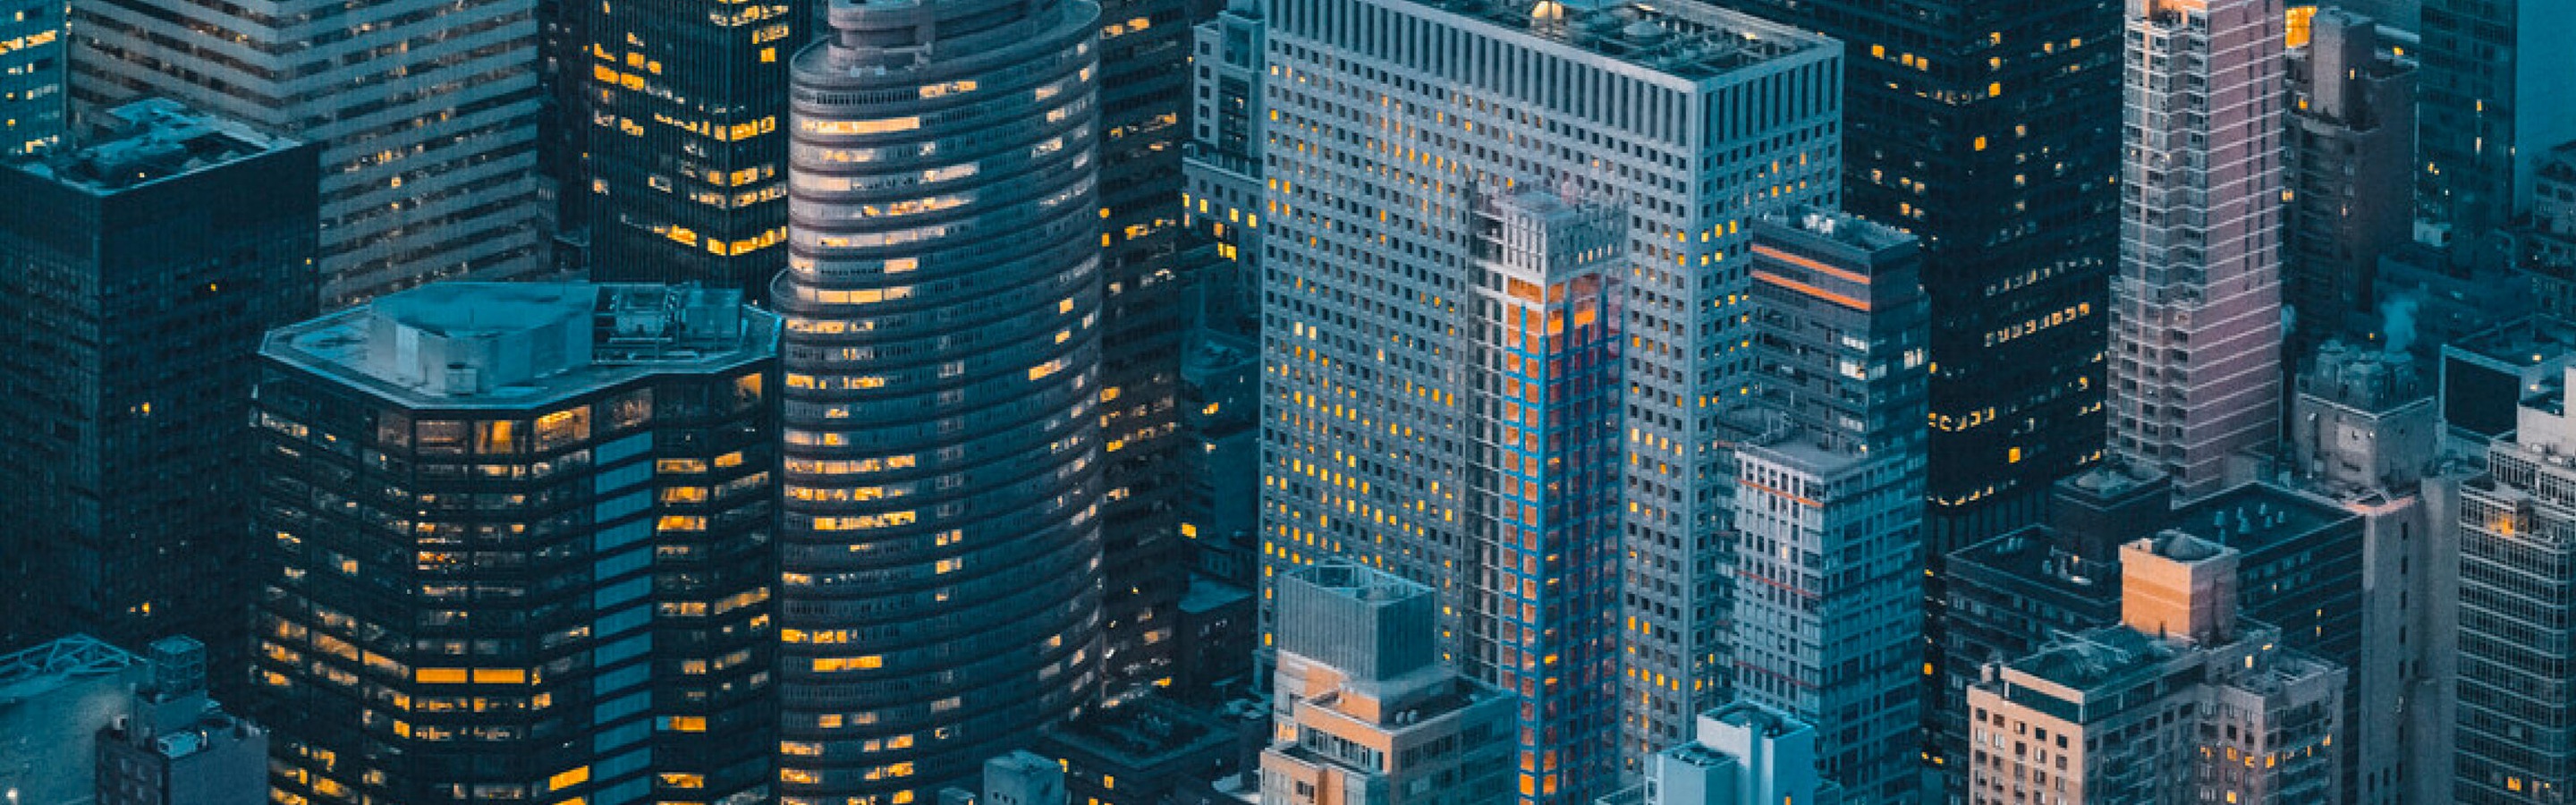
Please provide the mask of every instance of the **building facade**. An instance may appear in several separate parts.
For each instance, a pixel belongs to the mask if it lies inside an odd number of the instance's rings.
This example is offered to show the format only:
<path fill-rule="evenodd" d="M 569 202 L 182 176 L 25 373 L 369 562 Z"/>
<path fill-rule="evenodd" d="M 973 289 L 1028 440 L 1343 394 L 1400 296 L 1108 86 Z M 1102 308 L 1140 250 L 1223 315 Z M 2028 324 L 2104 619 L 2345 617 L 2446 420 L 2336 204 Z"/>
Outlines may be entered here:
<path fill-rule="evenodd" d="M 2363 587 L 2360 653 L 2348 671 L 2358 713 L 2395 713 L 2397 717 L 2351 719 L 2345 788 L 2347 801 L 2374 805 L 2441 800 L 2450 797 L 2458 624 L 2459 547 L 2456 527 L 2459 483 L 2470 473 L 2439 460 L 2438 407 L 2409 354 L 2349 349 L 2330 341 L 2298 378 L 2285 454 L 2293 488 L 2333 501 L 2362 521 Z"/>
<path fill-rule="evenodd" d="M 16 0 L 0 6 L 0 156 L 24 155 L 59 145 L 67 131 L 66 121 L 69 103 L 68 76 L 67 3 L 62 0 Z"/>
<path fill-rule="evenodd" d="M 1736 696 L 1829 728 L 1817 736 L 1818 771 L 1859 803 L 1914 802 L 1919 792 L 1919 759 L 1893 747 L 1919 745 L 1923 624 L 1922 593 L 1927 315 L 1917 240 L 1897 230 L 1839 214 L 1794 210 L 1755 222 L 1752 246 L 1753 369 L 1747 414 L 1755 425 L 1733 445 L 1735 462 L 1733 574 L 1738 580 L 1731 631 Z"/>
<path fill-rule="evenodd" d="M 2576 520 L 2576 500 L 2566 492 L 2576 475 L 2565 454 L 2576 449 L 2576 423 L 2563 412 L 2568 376 L 2562 369 L 2558 383 L 2546 383 L 2523 398 L 2511 436 L 2488 444 L 2484 473 L 2463 485 L 2460 504 L 2456 768 L 2452 801 L 2469 804 L 2546 802 L 2576 790 L 2576 742 L 2555 726 L 2576 715 L 2576 693 L 2559 684 L 2534 684 L 2538 680 L 2551 680 L 2566 654 L 2567 618 L 2576 616 L 2576 547 L 2555 537 Z"/>
<path fill-rule="evenodd" d="M 2104 340 L 2109 280 L 2117 265 L 2116 186 L 2121 157 L 2114 122 L 2120 100 L 2120 3 L 2116 0 L 1938 0 L 1911 4 L 1897 15 L 1858 0 L 1751 0 L 1734 6 L 1842 40 L 1847 52 L 1842 210 L 1916 234 L 1926 255 L 1922 281 L 1931 300 L 1929 533 L 1933 562 L 1964 545 L 2036 520 L 2051 483 L 2100 458 L 2103 441 Z M 1929 604 L 1939 616 L 1937 585 Z"/>
<path fill-rule="evenodd" d="M 543 269 L 546 238 L 536 161 L 539 62 L 535 0 L 479 0 L 447 5 L 411 0 L 350 10 L 327 0 L 296 0 L 265 9 L 223 4 L 166 6 L 142 0 L 75 4 L 72 94 L 76 121 L 85 125 L 101 111 L 142 97 L 165 97 L 321 146 L 320 304 L 332 309 L 438 279 L 517 279 Z"/>
<path fill-rule="evenodd" d="M 688 286 L 458 283 L 432 285 L 271 332 L 263 351 L 256 411 L 260 593 L 256 600 L 255 710 L 272 730 L 270 776 L 277 801 L 457 802 L 578 798 L 605 805 L 677 798 L 736 805 L 768 801 L 774 790 L 776 446 L 772 389 L 777 317 L 740 305 L 738 294 Z"/>
<path fill-rule="evenodd" d="M 1102 285 L 1096 181 L 1098 7 L 1084 0 L 1030 3 L 973 0 L 919 7 L 833 2 L 822 40 L 796 54 L 792 67 L 789 266 L 770 296 L 787 320 L 782 362 L 785 442 L 782 611 L 782 803 L 899 805 L 972 778 L 984 762 L 1099 695 L 1102 654 L 1100 364 Z"/>
<path fill-rule="evenodd" d="M 1184 147 L 1184 219 L 1189 229 L 1203 239 L 1216 258 L 1201 266 L 1194 281 L 1200 288 L 1201 325 L 1253 332 L 1259 327 L 1261 277 L 1259 270 L 1266 114 L 1267 23 L 1257 1 L 1232 0 L 1211 19 L 1200 23 L 1193 30 L 1191 135 Z"/>
<path fill-rule="evenodd" d="M 1839 805 L 1839 791 L 1818 777 L 1817 731 L 1789 714 L 1750 703 L 1734 703 L 1698 716 L 1694 740 L 1648 757 L 1643 783 L 1600 799 L 1600 805 L 1768 805 L 1799 802 Z"/>
<path fill-rule="evenodd" d="M 1186 239 L 1180 200 L 1184 191 L 1183 145 L 1190 137 L 1193 0 L 1101 0 L 1098 99 L 1100 119 L 1098 202 L 1101 210 L 1103 291 L 1099 388 L 1103 471 L 1101 527 L 1105 573 L 1103 675 L 1113 692 L 1131 695 L 1173 679 L 1179 604 L 1187 591 L 1190 546 L 1178 532 L 1182 453 L 1188 441 L 1180 432 L 1180 395 L 1192 274 L 1207 256 Z"/>
<path fill-rule="evenodd" d="M 2383 40 L 2376 21 L 2329 7 L 2309 17 L 2306 43 L 2289 49 L 2289 91 L 2282 284 L 2283 304 L 2293 311 L 2290 337 L 2295 344 L 2314 344 L 2347 331 L 2345 321 L 2357 316 L 2375 316 L 2379 298 L 2375 284 L 2382 255 L 2409 240 L 2413 219 L 2411 193 L 2414 147 L 2414 60 L 2397 54 L 2404 45 Z M 2289 354 L 2302 356 L 2307 351 L 2293 346 Z"/>
<path fill-rule="evenodd" d="M 2272 805 L 2337 801 L 2342 757 L 2333 748 L 2345 738 L 2340 707 L 2346 676 L 2339 666 L 2279 645 L 2277 633 L 2257 622 L 2237 622 L 2234 585 L 2235 552 L 2185 535 L 2167 534 L 2122 546 L 2122 624 L 2064 635 L 2029 656 L 1989 666 L 1989 677 L 1968 692 L 1972 712 L 1969 803 L 2155 803 L 2226 801 Z"/>
<path fill-rule="evenodd" d="M 316 147 L 255 132 L 238 123 L 158 100 L 113 109 L 112 132 L 40 160 L 0 166 L 0 289 L 0 392 L 16 401 L 0 413 L 0 507 L 18 524 L 0 537 L 0 645 L 23 645 L 77 631 L 127 646 L 184 633 L 213 648 L 217 691 L 230 695 L 243 681 L 244 607 L 251 600 L 248 477 L 236 470 L 247 450 L 253 362 L 263 330 L 311 315 L 315 285 Z"/>
<path fill-rule="evenodd" d="M 1471 363 L 1484 375 L 1471 382 L 1477 452 L 1466 514 L 1478 561 L 1468 632 L 1494 635 L 1492 656 L 1476 658 L 1493 669 L 1492 683 L 1518 693 L 1525 704 L 1516 723 L 1522 759 L 1537 759 L 1539 802 L 1559 792 L 1585 799 L 1611 787 L 1606 777 L 1618 766 L 1620 533 L 1624 283 L 1619 273 L 1627 235 L 1621 207 L 1567 202 L 1542 190 L 1481 198 L 1475 209 L 1477 275 L 1470 306 Z"/>
<path fill-rule="evenodd" d="M 579 184 L 561 192 L 589 196 L 572 207 L 586 216 L 589 276 L 601 282 L 696 282 L 762 299 L 786 264 L 788 59 L 807 40 L 803 10 L 788 0 L 728 3 L 713 11 L 699 4 L 646 0 L 564 11 L 566 22 L 583 32 L 555 80 L 582 86 L 562 125 L 582 127 Z"/>
<path fill-rule="evenodd" d="M 1472 678 L 1499 679 L 1504 620 L 1480 611 L 1472 581 L 1487 576 L 1474 502 L 1479 424 L 1465 321 L 1477 281 L 1471 208 L 1486 190 L 1537 189 L 1626 208 L 1625 430 L 1624 583 L 1621 755 L 1631 763 L 1687 737 L 1691 717 L 1716 705 L 1728 681 L 1722 490 L 1733 487 L 1723 456 L 1705 446 L 1720 435 L 1719 406 L 1747 393 L 1751 227 L 1761 214 L 1799 204 L 1831 205 L 1839 150 L 1840 48 L 1830 40 L 1743 15 L 1699 6 L 1437 5 L 1404 0 L 1295 0 L 1268 8 L 1260 244 L 1264 381 L 1264 547 L 1265 574 L 1337 555 L 1437 587 L 1448 604 L 1436 639 Z M 1545 757 L 1525 757 L 1526 790 L 1546 791 Z"/>
<path fill-rule="evenodd" d="M 98 805 L 228 805 L 260 802 L 267 797 L 267 731 L 228 713 L 206 695 L 207 647 L 190 637 L 169 637 L 149 646 L 149 678 L 132 692 L 127 713 L 95 736 Z"/>
<path fill-rule="evenodd" d="M 2130 0 L 2127 19 L 2125 145 L 2120 272 L 2112 296 L 2110 450 L 2175 476 L 2177 494 L 2185 500 L 2215 492 L 2224 483 L 2227 461 L 2241 449 L 2266 447 L 2278 439 L 2282 400 L 2280 287 L 2283 183 L 2282 116 L 2285 11 L 2277 0 Z"/>
<path fill-rule="evenodd" d="M 2533 176 L 2533 205 L 2527 225 L 2521 230 L 2521 249 L 2515 256 L 2515 265 L 2529 281 L 2538 312 L 2561 318 L 2576 315 L 2576 139 L 2550 148 L 2535 168 Z"/>
<path fill-rule="evenodd" d="M 1280 618 L 1273 692 L 1271 744 L 1260 757 L 1260 801 L 1266 805 L 1327 805 L 1340 802 L 1382 802 L 1391 805 L 1466 805 L 1509 801 L 1511 797 L 1514 695 L 1467 678 L 1436 658 L 1437 594 L 1430 588 L 1357 564 L 1334 562 L 1283 570 L 1276 585 Z"/>
<path fill-rule="evenodd" d="M 2447 228 L 2453 244 L 2472 244 L 2531 210 L 2534 172 L 2551 147 L 2576 138 L 2576 100 L 2563 91 L 2563 76 L 2576 73 L 2576 53 L 2556 39 L 2576 26 L 2576 7 L 2544 0 L 2423 0 L 2421 7 L 2419 183 L 2417 193 L 2422 217 Z"/>

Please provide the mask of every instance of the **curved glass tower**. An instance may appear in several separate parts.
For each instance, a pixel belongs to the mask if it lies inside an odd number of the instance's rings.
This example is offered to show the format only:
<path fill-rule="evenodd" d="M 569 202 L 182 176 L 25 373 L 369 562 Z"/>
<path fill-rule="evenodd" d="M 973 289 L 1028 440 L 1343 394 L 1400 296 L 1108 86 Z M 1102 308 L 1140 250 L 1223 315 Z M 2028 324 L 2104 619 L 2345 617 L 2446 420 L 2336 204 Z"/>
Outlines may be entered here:
<path fill-rule="evenodd" d="M 970 779 L 985 761 L 1095 695 L 1100 648 L 1098 329 L 1102 291 L 1095 192 L 1097 6 L 1085 0 L 948 0 L 856 3 L 832 0 L 823 39 L 791 62 L 789 266 L 771 295 L 788 322 L 782 355 L 785 505 L 781 595 L 782 801 L 788 805 L 895 805 L 930 801 L 938 787 Z"/>

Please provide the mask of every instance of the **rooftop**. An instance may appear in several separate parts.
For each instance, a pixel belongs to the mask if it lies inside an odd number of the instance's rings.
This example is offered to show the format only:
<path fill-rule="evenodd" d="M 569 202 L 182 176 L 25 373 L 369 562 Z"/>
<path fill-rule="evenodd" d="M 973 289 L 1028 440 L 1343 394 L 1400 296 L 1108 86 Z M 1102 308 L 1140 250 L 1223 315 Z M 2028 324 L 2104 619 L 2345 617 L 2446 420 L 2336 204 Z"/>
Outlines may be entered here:
<path fill-rule="evenodd" d="M 2016 578 L 2038 582 L 2072 593 L 2116 590 L 2120 579 L 2117 564 L 2104 562 L 2086 563 L 2079 555 L 2067 550 L 2050 537 L 2045 526 L 2033 525 L 1955 551 L 1950 554 L 1951 567 L 1964 563 L 1985 567 Z"/>
<path fill-rule="evenodd" d="M 1189 584 L 1178 606 L 1181 611 L 1188 613 L 1204 613 L 1251 599 L 1252 591 L 1198 574 L 1192 574 Z"/>
<path fill-rule="evenodd" d="M 263 134 L 238 121 L 195 110 L 168 98 L 145 98 L 106 111 L 109 136 L 95 139 L 85 146 L 44 159 L 19 163 L 18 168 L 97 195 L 106 195 L 303 144 L 297 141 Z"/>
<path fill-rule="evenodd" d="M 2116 498 L 2129 491 L 2139 489 L 2162 480 L 2167 477 L 2154 469 L 2119 458 L 2110 458 L 2092 468 L 2069 478 L 2065 483 L 2103 498 Z"/>
<path fill-rule="evenodd" d="M 1348 598 L 1360 601 L 1394 601 L 1432 594 L 1430 587 L 1406 580 L 1393 574 L 1346 562 L 1327 562 L 1290 571 L 1288 575 L 1301 579 L 1319 588 L 1339 593 Z"/>
<path fill-rule="evenodd" d="M 2009 663 L 2009 667 L 2034 677 L 2078 691 L 2086 691 L 2116 680 L 2159 666 L 2176 655 L 2174 647 L 2124 626 L 2107 626 L 2069 635 L 2061 635 L 2032 655 Z"/>
<path fill-rule="evenodd" d="M 0 656 L 0 789 L 12 792 L 11 805 L 69 805 L 89 802 L 95 795 L 94 734 L 128 712 L 129 685 L 142 677 L 144 659 L 87 635 L 75 635 Z"/>
<path fill-rule="evenodd" d="M 2297 390 L 2302 394 L 2349 407 L 2376 413 L 2381 413 L 2406 405 L 2430 402 L 2430 391 L 2410 355 L 2375 349 L 2354 348 L 2335 339 L 2322 344 L 2308 367 L 2296 377 Z"/>
<path fill-rule="evenodd" d="M 1915 244 L 1917 239 L 1905 231 L 1837 211 L 1801 206 L 1780 214 L 1765 217 L 1762 222 L 1782 230 L 1871 252 Z"/>
<path fill-rule="evenodd" d="M 2358 522 L 2356 518 L 2344 509 L 2308 495 L 2265 483 L 2251 483 L 2228 489 L 2177 509 L 2165 527 L 2250 554 L 2277 545 L 2293 542 L 2318 531 Z"/>
<path fill-rule="evenodd" d="M 1700 80 L 1832 44 L 1832 40 L 1739 13 L 1684 2 L 1666 6 L 1637 2 L 1607 2 L 1584 0 L 1412 0 L 1417 3 L 1680 78 Z"/>
<path fill-rule="evenodd" d="M 541 405 L 658 372 L 718 370 L 776 354 L 779 319 L 774 314 L 742 306 L 737 292 L 706 289 L 694 285 L 448 282 L 429 285 L 269 332 L 262 351 L 267 357 L 412 408 L 521 408 Z"/>
<path fill-rule="evenodd" d="M 1201 714 L 1158 697 L 1148 696 L 1115 706 L 1099 708 L 1045 731 L 1054 741 L 1091 752 L 1112 763 L 1135 771 L 1200 754 L 1236 743 L 1237 735 L 1230 729 Z"/>
<path fill-rule="evenodd" d="M 2576 343 L 2576 323 L 2543 315 L 2532 315 L 2506 322 L 2489 329 L 2456 339 L 2445 346 L 2445 353 L 2454 352 L 2517 368 L 2535 367 L 2567 353 Z"/>
<path fill-rule="evenodd" d="M 1747 728 L 1759 737 L 1776 738 L 1809 729 L 1808 725 L 1786 713 L 1754 702 L 1740 701 L 1721 706 L 1702 715 L 1721 724 Z"/>

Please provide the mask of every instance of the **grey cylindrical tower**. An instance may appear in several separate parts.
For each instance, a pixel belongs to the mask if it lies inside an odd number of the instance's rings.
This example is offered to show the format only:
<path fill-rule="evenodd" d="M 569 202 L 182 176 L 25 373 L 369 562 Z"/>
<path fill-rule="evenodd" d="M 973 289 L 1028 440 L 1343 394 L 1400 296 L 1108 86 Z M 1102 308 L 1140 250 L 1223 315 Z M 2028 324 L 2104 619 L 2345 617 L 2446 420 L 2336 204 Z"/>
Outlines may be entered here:
<path fill-rule="evenodd" d="M 774 285 L 773 303 L 789 320 L 782 359 L 785 491 L 781 593 L 782 803 L 929 803 L 939 787 L 973 778 L 985 759 L 1017 747 L 1037 726 L 1080 707 L 1098 688 L 1100 601 L 1098 366 L 1101 289 L 1095 185 L 1097 6 L 1086 0 L 944 0 L 858 3 L 832 0 L 823 37 L 791 63 L 790 268 Z"/>

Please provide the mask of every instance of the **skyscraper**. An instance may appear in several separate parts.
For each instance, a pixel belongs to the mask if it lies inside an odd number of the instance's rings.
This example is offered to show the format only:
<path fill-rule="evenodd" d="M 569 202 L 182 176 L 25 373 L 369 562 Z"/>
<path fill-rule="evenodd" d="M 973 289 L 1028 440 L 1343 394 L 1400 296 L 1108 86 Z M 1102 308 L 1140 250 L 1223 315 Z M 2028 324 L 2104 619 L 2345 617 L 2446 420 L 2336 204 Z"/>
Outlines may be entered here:
<path fill-rule="evenodd" d="M 248 478 L 235 468 L 250 449 L 246 429 L 260 333 L 310 314 L 314 292 L 316 147 L 255 132 L 235 122 L 156 99 L 112 110 L 113 133 L 39 159 L 0 167 L 0 397 L 16 401 L 0 408 L 0 507 L 13 522 L 0 536 L 0 645 L 17 645 L 79 631 L 130 646 L 184 633 L 212 648 L 217 692 L 232 693 L 241 682 L 245 606 L 251 601 Z"/>
<path fill-rule="evenodd" d="M 1793 208 L 1787 215 L 1757 220 L 1752 244 L 1753 392 L 1740 415 L 1752 424 L 1733 444 L 1735 558 L 1728 569 L 1738 580 L 1730 638 L 1735 648 L 1735 690 L 1739 699 L 1775 708 L 1810 723 L 1826 725 L 1815 744 L 1817 772 L 1861 803 L 1911 802 L 1917 798 L 1919 729 L 1923 650 L 1923 550 L 1926 310 L 1916 239 L 1896 229 L 1833 213 Z"/>
<path fill-rule="evenodd" d="M 274 6 L 170 4 L 144 0 L 106 0 L 75 4 L 72 91 L 75 117 L 85 125 L 104 109 L 139 98 L 163 96 L 321 147 L 320 304 L 332 309 L 439 278 L 519 278 L 543 269 L 545 238 L 535 159 L 539 105 L 536 0 L 460 0 L 454 3 L 394 2 L 350 8 L 335 0 L 286 0 Z"/>
<path fill-rule="evenodd" d="M 2570 621 L 2576 613 L 2576 544 L 2555 537 L 2576 523 L 2576 469 L 2566 456 L 2576 449 L 2576 420 L 2565 413 L 2566 391 L 2576 372 L 2561 370 L 2559 383 L 2540 383 L 2541 391 L 2523 396 L 2512 435 L 2489 443 L 2484 473 L 2463 485 L 2460 502 L 2456 778 L 2451 800 L 2467 805 L 2548 802 L 2576 792 L 2576 737 L 2556 726 L 2576 717 L 2576 690 L 2557 682 L 2572 655 Z"/>
<path fill-rule="evenodd" d="M 2568 48 L 2562 38 L 2576 27 L 2576 6 L 2550 0 L 2422 0 L 2419 138 L 2422 216 L 2450 228 L 2454 243 L 2471 244 L 2530 210 L 2533 172 L 2551 147 L 2576 138 L 2576 97 L 2567 92 L 2564 77 L 2576 73 L 2576 48 Z"/>
<path fill-rule="evenodd" d="M 1840 49 L 1833 41 L 1735 13 L 1695 5 L 1437 4 L 1407 0 L 1289 0 L 1268 9 L 1260 205 L 1264 366 L 1264 573 L 1339 555 L 1436 587 L 1444 598 L 1440 646 L 1471 677 L 1493 681 L 1516 660 L 1519 617 L 1478 586 L 1495 558 L 1478 554 L 1497 535 L 1479 479 L 1498 470 L 1481 463 L 1487 410 L 1471 328 L 1480 276 L 1472 207 L 1488 192 L 1530 188 L 1625 209 L 1622 309 L 1625 455 L 1619 548 L 1624 555 L 1621 755 L 1633 761 L 1685 739 L 1693 717 L 1718 703 L 1733 661 L 1726 657 L 1725 507 L 1717 495 L 1734 481 L 1708 443 L 1719 437 L 1718 406 L 1747 393 L 1751 221 L 1797 203 L 1831 205 L 1839 148 Z M 1533 753 L 1522 757 L 1523 790 L 1590 797 L 1563 784 L 1568 768 Z M 1588 660 L 1559 655 L 1559 680 Z"/>
<path fill-rule="evenodd" d="M 25 154 L 59 144 L 65 132 L 68 103 L 68 44 L 65 25 L 69 5 L 63 0 L 12 0 L 0 4 L 0 157 Z"/>
<path fill-rule="evenodd" d="M 1133 693 L 1172 677 L 1177 607 L 1187 587 L 1188 546 L 1177 531 L 1182 439 L 1178 405 L 1191 273 L 1207 258 L 1204 250 L 1185 250 L 1181 200 L 1185 184 L 1182 144 L 1189 139 L 1191 24 L 1193 0 L 1101 0 L 1099 186 L 1104 286 L 1101 336 L 1100 387 L 1104 471 L 1101 528 L 1107 587 L 1104 603 L 1104 676 L 1115 693 Z"/>
<path fill-rule="evenodd" d="M 2120 275 L 2112 293 L 2111 450 L 2174 476 L 2177 496 L 2187 500 L 2218 491 L 2229 459 L 2242 449 L 2267 446 L 2278 438 L 2282 402 L 2280 285 L 2283 187 L 2284 13 L 2279 0 L 2129 0 L 2122 223 Z"/>
<path fill-rule="evenodd" d="M 2375 283 L 2382 254 L 2408 241 L 2412 224 L 2411 183 L 2414 148 L 2414 60 L 2391 51 L 2375 21 L 2329 7 L 2309 17 L 2307 42 L 2290 50 L 2285 203 L 2282 302 L 2294 311 L 2292 333 L 2300 344 L 2313 344 L 2345 331 L 2346 318 L 2374 314 L 2378 301 Z"/>
<path fill-rule="evenodd" d="M 604 805 L 678 799 L 744 805 L 771 797 L 776 703 L 774 581 L 776 431 L 770 388 L 778 318 L 740 305 L 737 293 L 684 286 L 454 283 L 417 289 L 271 332 L 263 351 L 256 419 L 261 589 L 254 623 L 256 711 L 271 729 L 270 781 L 279 797 L 309 801 L 452 802 L 579 799 Z"/>
<path fill-rule="evenodd" d="M 1469 479 L 1477 582 L 1469 630 L 1495 633 L 1492 682 L 1520 694 L 1525 704 L 1516 724 L 1525 756 L 1535 754 L 1540 771 L 1564 770 L 1541 777 L 1539 797 L 1560 790 L 1587 797 L 1608 790 L 1607 776 L 1618 764 L 1619 562 L 1625 285 L 1619 273 L 1627 241 L 1622 208 L 1598 204 L 1570 204 L 1543 190 L 1529 189 L 1480 199 L 1474 209 L 1476 275 L 1468 322 L 1473 364 L 1485 376 L 1472 379 L 1477 473 Z"/>
<path fill-rule="evenodd" d="M 775 275 L 784 268 L 787 219 L 787 59 L 805 41 L 801 8 L 787 0 L 730 3 L 718 6 L 649 1 L 608 3 L 572 14 L 584 32 L 576 63 L 561 65 L 558 80 L 581 85 L 580 106 L 564 111 L 564 125 L 584 126 L 587 160 L 581 167 L 588 184 L 562 190 L 591 196 L 576 206 L 587 215 L 590 277 L 596 281 L 699 282 L 764 298 Z"/>
<path fill-rule="evenodd" d="M 1838 38 L 1847 50 L 1842 210 L 1916 234 L 1926 254 L 1922 282 L 1930 298 L 1930 435 L 1927 526 L 1935 564 L 1949 551 L 2035 520 L 2051 483 L 2098 458 L 2103 442 L 2105 303 L 2117 258 L 2114 213 L 2120 155 L 2115 124 L 2121 96 L 2119 0 L 1934 0 L 1906 3 L 1901 13 L 1861 0 L 1732 0 L 1728 5 Z"/>
<path fill-rule="evenodd" d="M 982 763 L 1098 693 L 1101 650 L 1100 222 L 1095 196 L 1098 8 L 1085 0 L 966 0 L 921 6 L 834 1 L 823 41 L 798 52 L 791 64 L 790 261 L 771 298 L 787 318 L 784 381 L 785 476 L 781 800 L 789 805 L 910 802 L 975 776 Z"/>

